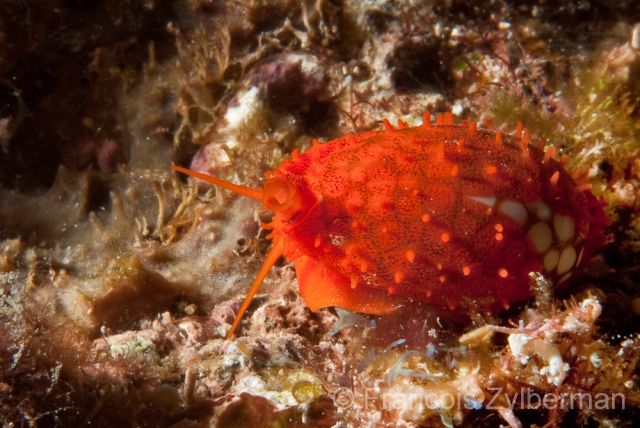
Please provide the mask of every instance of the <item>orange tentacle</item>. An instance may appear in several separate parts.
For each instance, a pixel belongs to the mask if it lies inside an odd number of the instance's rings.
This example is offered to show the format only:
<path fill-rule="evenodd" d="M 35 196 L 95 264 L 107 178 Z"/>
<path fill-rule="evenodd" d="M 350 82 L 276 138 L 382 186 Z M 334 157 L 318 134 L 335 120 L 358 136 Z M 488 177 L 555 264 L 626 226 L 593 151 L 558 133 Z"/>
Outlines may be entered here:
<path fill-rule="evenodd" d="M 261 189 L 254 189 L 244 186 L 234 184 L 214 177 L 209 175 L 205 174 L 172 164 L 171 167 L 174 170 L 190 176 L 198 178 L 242 195 L 259 201 L 263 201 L 263 193 Z"/>
<path fill-rule="evenodd" d="M 271 268 L 284 253 L 284 246 L 281 240 L 275 242 L 266 257 L 261 268 L 257 275 L 248 292 L 238 312 L 226 337 L 230 339 L 238 326 L 252 299 L 259 289 L 262 282 L 269 272 Z"/>

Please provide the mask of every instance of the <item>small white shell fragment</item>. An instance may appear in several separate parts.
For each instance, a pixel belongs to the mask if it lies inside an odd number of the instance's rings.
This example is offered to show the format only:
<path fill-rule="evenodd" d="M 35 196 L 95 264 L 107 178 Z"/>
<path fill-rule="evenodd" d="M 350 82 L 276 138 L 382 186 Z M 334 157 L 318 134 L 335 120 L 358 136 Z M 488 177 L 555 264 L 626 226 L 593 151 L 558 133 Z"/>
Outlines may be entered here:
<path fill-rule="evenodd" d="M 558 250 L 556 249 L 550 249 L 546 254 L 544 258 L 543 263 L 545 271 L 549 272 L 555 269 L 558 263 L 559 257 L 560 259 L 560 254 Z"/>
<path fill-rule="evenodd" d="M 455 103 L 452 107 L 451 112 L 456 116 L 460 116 L 463 114 L 464 110 L 464 109 L 463 105 L 459 103 Z"/>
<path fill-rule="evenodd" d="M 515 358 L 519 359 L 522 364 L 526 364 L 531 357 L 525 352 L 525 348 L 528 343 L 532 340 L 532 337 L 526 334 L 515 333 L 517 334 L 510 334 L 508 338 L 508 342 L 510 350 L 512 354 Z"/>
<path fill-rule="evenodd" d="M 530 227 L 528 234 L 528 238 L 530 242 L 536 251 L 540 254 L 544 253 L 548 250 L 552 243 L 553 237 L 551 229 L 547 223 L 543 222 L 539 222 Z"/>
<path fill-rule="evenodd" d="M 552 356 L 547 360 L 549 365 L 540 369 L 540 374 L 546 377 L 548 382 L 554 385 L 559 386 L 565 378 L 570 368 L 569 364 L 564 362 L 561 355 L 558 350 L 558 352 Z"/>
<path fill-rule="evenodd" d="M 528 216 L 527 211 L 522 203 L 512 200 L 503 200 L 499 205 L 498 210 L 502 213 L 510 218 L 516 223 L 520 226 L 522 226 L 526 224 Z"/>
<path fill-rule="evenodd" d="M 575 231 L 575 223 L 573 219 L 568 216 L 564 216 L 556 214 L 553 219 L 554 229 L 557 237 L 560 242 L 566 242 L 571 239 L 574 235 Z"/>
<path fill-rule="evenodd" d="M 235 129 L 241 126 L 250 119 L 251 115 L 253 114 L 262 107 L 262 102 L 260 96 L 260 92 L 259 88 L 254 86 L 239 97 L 237 105 L 229 108 L 224 117 L 227 123 L 226 129 L 230 128 Z"/>
<path fill-rule="evenodd" d="M 576 254 L 575 250 L 573 246 L 569 246 L 564 248 L 560 256 L 558 263 L 557 270 L 558 274 L 563 274 L 569 271 L 573 266 L 576 260 Z"/>

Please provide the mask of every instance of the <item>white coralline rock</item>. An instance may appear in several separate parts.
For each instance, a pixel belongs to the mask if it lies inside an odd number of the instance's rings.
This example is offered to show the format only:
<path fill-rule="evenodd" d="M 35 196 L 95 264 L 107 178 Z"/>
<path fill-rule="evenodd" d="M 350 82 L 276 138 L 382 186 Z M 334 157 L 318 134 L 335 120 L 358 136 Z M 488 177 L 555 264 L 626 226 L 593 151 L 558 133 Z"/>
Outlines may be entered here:
<path fill-rule="evenodd" d="M 252 87 L 239 97 L 237 105 L 229 107 L 224 117 L 227 125 L 220 131 L 229 136 L 225 144 L 230 148 L 236 147 L 238 143 L 235 135 L 240 127 L 244 126 L 258 112 L 263 109 L 263 102 L 261 98 L 259 88 L 254 86 Z"/>

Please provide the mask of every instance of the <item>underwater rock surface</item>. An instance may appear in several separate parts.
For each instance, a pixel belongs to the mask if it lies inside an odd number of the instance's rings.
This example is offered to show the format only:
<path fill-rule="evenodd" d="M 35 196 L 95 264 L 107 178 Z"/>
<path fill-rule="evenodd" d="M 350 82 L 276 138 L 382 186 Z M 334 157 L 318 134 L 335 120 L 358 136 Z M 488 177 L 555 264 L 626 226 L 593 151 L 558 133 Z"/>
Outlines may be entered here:
<path fill-rule="evenodd" d="M 640 107 L 640 7 L 635 1 L 591 1 L 491 2 L 481 6 L 472 1 L 185 1 L 49 1 L 7 3 L 0 19 L 0 420 L 4 426 L 84 426 L 349 427 L 488 426 L 634 426 L 640 407 Z M 534 298 L 498 316 L 479 313 L 466 323 L 450 320 L 428 305 L 410 305 L 389 316 L 367 316 L 338 309 L 309 310 L 300 297 L 293 267 L 282 263 L 271 271 L 233 339 L 224 338 L 270 245 L 259 225 L 270 220 L 255 202 L 170 172 L 172 161 L 247 187 L 260 187 L 262 177 L 296 149 L 353 132 L 381 129 L 383 119 L 418 124 L 424 111 L 451 113 L 507 130 L 520 123 L 568 159 L 567 170 L 583 172 L 611 218 L 607 245 L 565 291 L 557 292 L 541 274 L 530 275 Z"/>

